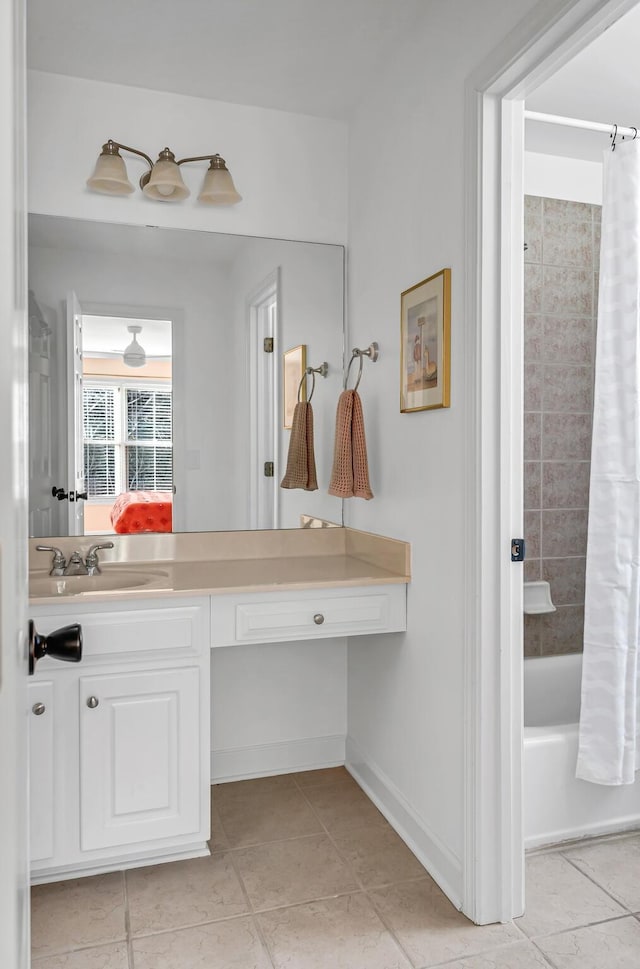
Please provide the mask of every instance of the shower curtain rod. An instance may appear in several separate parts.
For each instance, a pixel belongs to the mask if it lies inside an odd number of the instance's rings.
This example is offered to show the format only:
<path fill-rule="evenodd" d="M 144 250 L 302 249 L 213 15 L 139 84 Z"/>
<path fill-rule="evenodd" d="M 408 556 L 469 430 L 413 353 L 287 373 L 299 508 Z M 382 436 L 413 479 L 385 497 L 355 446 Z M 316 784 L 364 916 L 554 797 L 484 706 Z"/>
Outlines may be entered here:
<path fill-rule="evenodd" d="M 571 127 L 605 133 L 611 135 L 615 132 L 617 136 L 621 138 L 628 137 L 635 138 L 638 134 L 638 129 L 635 127 L 625 127 L 613 124 L 600 123 L 525 110 L 524 114 L 525 120 L 528 120 Z"/>

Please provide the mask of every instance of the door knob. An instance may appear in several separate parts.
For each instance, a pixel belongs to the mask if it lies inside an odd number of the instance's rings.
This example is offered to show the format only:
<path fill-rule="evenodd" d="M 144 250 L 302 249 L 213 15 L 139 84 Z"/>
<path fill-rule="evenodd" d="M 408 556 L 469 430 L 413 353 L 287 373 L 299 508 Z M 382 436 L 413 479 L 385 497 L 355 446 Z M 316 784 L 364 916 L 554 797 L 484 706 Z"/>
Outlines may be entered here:
<path fill-rule="evenodd" d="M 47 636 L 42 636 L 36 632 L 34 622 L 29 620 L 29 674 L 33 675 L 35 668 L 36 661 L 46 655 L 67 662 L 80 662 L 82 658 L 82 630 L 80 624 L 73 624 L 57 630 Z"/>
<path fill-rule="evenodd" d="M 69 497 L 68 493 L 64 491 L 64 488 L 58 488 L 54 486 L 51 490 L 52 496 L 56 498 L 61 501 Z"/>
<path fill-rule="evenodd" d="M 94 696 L 90 696 L 86 702 L 87 707 L 91 709 L 95 709 L 99 704 L 99 699 Z"/>
<path fill-rule="evenodd" d="M 46 708 L 44 703 L 38 702 L 33 705 L 32 710 L 33 714 L 37 716 L 41 716 L 45 712 Z"/>

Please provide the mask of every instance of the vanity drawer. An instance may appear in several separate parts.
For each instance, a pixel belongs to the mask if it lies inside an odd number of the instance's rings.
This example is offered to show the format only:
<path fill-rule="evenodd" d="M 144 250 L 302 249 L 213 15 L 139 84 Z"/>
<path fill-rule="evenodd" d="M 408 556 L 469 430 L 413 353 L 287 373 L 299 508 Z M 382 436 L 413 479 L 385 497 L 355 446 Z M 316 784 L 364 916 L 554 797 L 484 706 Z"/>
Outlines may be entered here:
<path fill-rule="evenodd" d="M 95 658 L 102 662 L 106 659 L 129 657 L 136 660 L 151 654 L 162 656 L 169 653 L 187 656 L 198 655 L 208 641 L 208 598 L 169 606 L 154 606 L 151 601 L 126 604 L 119 603 L 117 608 L 99 608 L 96 603 L 67 607 L 60 610 L 45 606 L 32 608 L 30 612 L 39 633 L 46 635 L 58 628 L 75 623 L 81 623 L 83 635 L 83 664 L 90 663 Z M 39 670 L 49 666 L 59 670 L 60 664 L 45 657 L 38 665 Z"/>
<path fill-rule="evenodd" d="M 263 594 L 211 597 L 211 640 L 213 646 L 226 646 L 247 643 L 270 643 L 402 631 L 406 629 L 406 585 L 398 585 L 296 591 L 280 594 L 271 592 Z"/>

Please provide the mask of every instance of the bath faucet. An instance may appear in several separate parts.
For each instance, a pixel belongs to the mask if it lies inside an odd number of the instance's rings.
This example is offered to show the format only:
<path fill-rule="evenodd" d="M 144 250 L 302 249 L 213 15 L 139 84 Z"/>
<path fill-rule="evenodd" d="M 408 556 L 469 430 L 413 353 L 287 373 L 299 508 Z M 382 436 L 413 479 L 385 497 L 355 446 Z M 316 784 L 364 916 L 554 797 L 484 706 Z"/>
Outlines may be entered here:
<path fill-rule="evenodd" d="M 105 543 L 92 545 L 89 549 L 86 555 L 86 575 L 97 575 L 101 574 L 97 552 L 103 549 L 110 549 L 114 547 L 114 542 L 107 542 Z"/>
<path fill-rule="evenodd" d="M 37 551 L 44 551 L 53 552 L 52 566 L 49 575 L 52 576 L 62 576 L 65 574 L 66 562 L 64 555 L 59 548 L 50 546 L 39 545 L 35 547 Z"/>

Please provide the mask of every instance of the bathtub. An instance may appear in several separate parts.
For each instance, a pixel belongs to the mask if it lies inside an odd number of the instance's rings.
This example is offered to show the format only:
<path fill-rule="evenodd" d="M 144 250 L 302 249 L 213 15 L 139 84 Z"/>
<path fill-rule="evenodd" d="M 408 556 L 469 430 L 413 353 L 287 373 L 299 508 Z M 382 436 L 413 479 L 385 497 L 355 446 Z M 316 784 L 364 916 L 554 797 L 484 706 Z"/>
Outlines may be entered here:
<path fill-rule="evenodd" d="M 590 837 L 640 827 L 640 778 L 632 785 L 611 788 L 575 779 L 575 769 L 577 756 L 582 656 L 578 655 L 524 659 L 524 831 L 525 849 L 586 837 Z"/>

